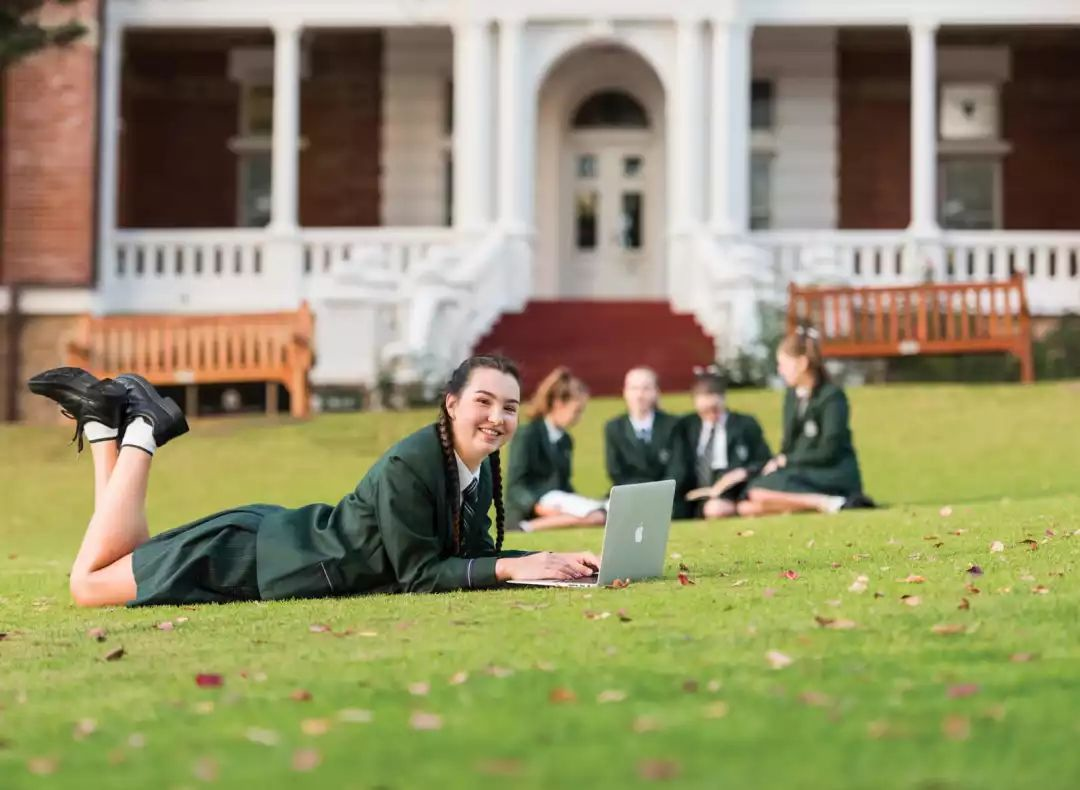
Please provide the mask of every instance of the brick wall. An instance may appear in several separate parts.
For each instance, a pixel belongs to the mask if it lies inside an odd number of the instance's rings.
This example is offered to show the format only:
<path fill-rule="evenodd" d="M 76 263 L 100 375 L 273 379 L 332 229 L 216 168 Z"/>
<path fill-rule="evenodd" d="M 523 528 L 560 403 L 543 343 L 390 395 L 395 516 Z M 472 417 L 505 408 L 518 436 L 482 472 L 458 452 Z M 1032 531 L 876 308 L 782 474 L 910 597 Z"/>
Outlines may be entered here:
<path fill-rule="evenodd" d="M 0 212 L 2 274 L 3 282 L 23 281 L 45 283 L 86 284 L 91 278 L 94 235 L 97 42 L 95 30 L 66 48 L 51 48 L 23 60 L 3 74 L 3 154 L 0 158 L 0 180 L 4 184 L 2 208 Z M 75 10 L 93 29 L 97 15 L 97 0 L 83 0 Z"/>

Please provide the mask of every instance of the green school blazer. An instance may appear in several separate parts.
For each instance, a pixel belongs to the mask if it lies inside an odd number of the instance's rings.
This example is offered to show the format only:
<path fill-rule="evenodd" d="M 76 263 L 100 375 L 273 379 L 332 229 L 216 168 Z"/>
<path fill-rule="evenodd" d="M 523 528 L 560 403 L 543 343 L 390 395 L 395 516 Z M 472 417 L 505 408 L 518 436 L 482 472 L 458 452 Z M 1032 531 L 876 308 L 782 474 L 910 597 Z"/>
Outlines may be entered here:
<path fill-rule="evenodd" d="M 736 412 L 728 411 L 725 425 L 728 467 L 722 470 L 714 470 L 713 483 L 727 471 L 738 468 L 747 468 L 753 476 L 771 459 L 772 455 L 760 424 L 753 416 Z M 697 450 L 701 437 L 703 423 L 699 414 L 693 413 L 681 419 L 681 428 L 683 435 L 683 445 L 686 452 L 687 491 L 697 487 L 696 472 Z"/>
<path fill-rule="evenodd" d="M 537 502 L 547 493 L 554 490 L 572 492 L 571 475 L 573 441 L 569 434 L 564 433 L 558 443 L 553 444 L 549 439 L 544 419 L 538 418 L 519 428 L 510 444 L 510 457 L 507 484 L 507 525 L 517 527 L 521 521 L 531 518 Z"/>
<path fill-rule="evenodd" d="M 862 492 L 861 474 L 853 444 L 848 400 L 843 390 L 828 381 L 817 386 L 811 394 L 804 415 L 798 415 L 798 399 L 793 388 L 787 389 L 783 406 L 783 439 L 781 451 L 788 458 L 786 467 L 772 474 L 755 479 L 752 485 L 775 490 L 850 496 Z"/>
<path fill-rule="evenodd" d="M 678 429 L 679 417 L 658 410 L 655 415 L 651 438 L 647 443 L 637 438 L 627 413 L 613 419 L 605 425 L 605 451 L 607 472 L 614 485 L 618 485 L 672 479 L 678 481 L 684 479 L 685 450 L 683 450 L 681 433 Z"/>
<path fill-rule="evenodd" d="M 462 551 L 455 555 L 452 548 L 452 504 L 446 497 L 446 472 L 435 426 L 430 424 L 392 446 L 372 467 L 355 488 L 335 506 L 319 504 L 271 513 L 259 524 L 256 546 L 258 586 L 261 599 L 318 597 L 377 592 L 435 592 L 495 585 L 495 561 L 500 557 L 521 556 L 527 552 L 496 553 L 487 514 L 494 499 L 489 459 L 484 461 L 479 473 L 477 514 L 473 524 L 462 523 Z"/>

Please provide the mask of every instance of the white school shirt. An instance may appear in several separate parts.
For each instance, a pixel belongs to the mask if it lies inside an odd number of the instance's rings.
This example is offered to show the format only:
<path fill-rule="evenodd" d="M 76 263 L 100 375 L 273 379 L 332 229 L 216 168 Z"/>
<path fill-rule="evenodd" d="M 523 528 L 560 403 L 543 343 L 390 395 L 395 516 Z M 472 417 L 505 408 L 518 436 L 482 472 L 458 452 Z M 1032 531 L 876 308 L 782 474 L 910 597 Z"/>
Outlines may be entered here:
<path fill-rule="evenodd" d="M 478 476 L 479 466 L 475 472 L 470 470 L 460 457 L 455 450 L 455 458 L 457 463 L 459 482 L 459 505 L 463 498 L 464 492 L 471 483 L 474 478 Z"/>
<path fill-rule="evenodd" d="M 647 417 L 641 420 L 636 420 L 632 417 L 629 418 L 635 435 L 640 437 L 642 431 L 647 431 L 651 442 L 652 433 L 655 417 L 655 411 L 650 413 Z"/>
<path fill-rule="evenodd" d="M 728 465 L 726 424 L 729 414 L 725 411 L 716 427 L 713 442 L 711 465 L 711 469 L 726 469 Z M 702 432 L 699 437 L 697 448 L 697 456 L 701 455 L 705 447 L 709 429 L 714 423 L 702 420 Z"/>
<path fill-rule="evenodd" d="M 558 443 L 565 434 L 563 430 L 555 426 L 545 417 L 544 421 L 549 441 L 553 445 Z"/>

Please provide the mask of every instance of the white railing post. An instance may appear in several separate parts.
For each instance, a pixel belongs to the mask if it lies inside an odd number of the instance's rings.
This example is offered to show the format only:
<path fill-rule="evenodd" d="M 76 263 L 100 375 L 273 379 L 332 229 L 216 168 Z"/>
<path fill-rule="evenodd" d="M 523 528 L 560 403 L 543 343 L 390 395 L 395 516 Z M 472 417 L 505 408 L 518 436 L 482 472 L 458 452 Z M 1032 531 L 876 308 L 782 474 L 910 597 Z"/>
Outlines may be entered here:
<path fill-rule="evenodd" d="M 712 22 L 711 129 L 711 184 L 710 225 L 715 234 L 723 236 L 739 236 L 746 233 L 749 223 L 749 138 L 751 30 L 743 21 L 715 18 Z"/>
<path fill-rule="evenodd" d="M 453 129 L 453 216 L 455 228 L 474 230 L 485 226 L 491 218 L 492 168 L 492 37 L 488 20 L 468 19 L 454 26 Z"/>
<path fill-rule="evenodd" d="M 121 76 L 124 40 L 124 29 L 119 23 L 107 24 L 103 34 L 100 114 L 101 112 L 101 135 L 99 145 L 98 214 L 98 311 L 108 311 L 111 290 L 109 284 L 115 277 L 116 255 L 115 236 L 118 224 L 118 197 L 120 129 L 120 104 Z"/>
<path fill-rule="evenodd" d="M 912 57 L 911 66 L 911 214 L 910 231 L 918 237 L 936 236 L 939 231 L 936 216 L 937 132 L 936 117 L 937 78 L 936 73 L 936 23 L 921 20 L 912 23 L 910 28 Z"/>
<path fill-rule="evenodd" d="M 282 23 L 275 26 L 272 153 L 271 212 L 270 228 L 277 236 L 294 235 L 299 225 L 298 210 L 300 103 L 300 49 L 301 27 L 294 23 Z"/>
<path fill-rule="evenodd" d="M 498 92 L 499 114 L 498 118 L 499 138 L 498 142 L 499 162 L 498 218 L 504 229 L 512 233 L 524 232 L 527 224 L 525 211 L 526 195 L 532 191 L 533 171 L 526 163 L 524 126 L 526 118 L 524 74 L 523 69 L 523 21 L 516 18 L 504 18 L 499 21 L 499 39 Z"/>

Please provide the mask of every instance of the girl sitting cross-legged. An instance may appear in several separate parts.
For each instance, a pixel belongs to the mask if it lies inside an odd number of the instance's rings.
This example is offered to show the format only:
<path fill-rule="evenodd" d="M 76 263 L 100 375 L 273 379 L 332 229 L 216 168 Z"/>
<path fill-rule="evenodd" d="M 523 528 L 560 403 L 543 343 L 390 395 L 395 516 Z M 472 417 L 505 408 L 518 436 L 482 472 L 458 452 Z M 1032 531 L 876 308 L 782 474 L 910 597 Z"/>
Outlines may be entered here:
<path fill-rule="evenodd" d="M 499 450 L 517 428 L 520 393 L 519 375 L 513 363 L 501 357 L 477 356 L 462 362 L 449 379 L 437 421 L 392 445 L 338 505 L 314 504 L 294 509 L 264 504 L 241 506 L 150 537 L 145 512 L 145 499 L 155 450 L 189 429 L 180 408 L 136 374 L 101 380 L 78 368 L 55 368 L 29 380 L 30 390 L 57 401 L 90 441 L 95 471 L 95 510 L 69 576 L 73 601 L 83 606 L 207 603 L 401 592 L 431 592 L 491 586 L 510 579 L 571 579 L 594 574 L 599 561 L 590 553 L 503 552 L 503 514 Z M 492 541 L 488 511 L 494 501 L 497 535 Z"/>
<path fill-rule="evenodd" d="M 530 403 L 529 412 L 530 422 L 521 429 L 511 446 L 508 487 L 508 514 L 511 527 L 531 531 L 574 526 L 603 525 L 606 519 L 605 503 L 575 494 L 571 482 L 573 442 L 568 432 L 581 418 L 588 400 L 588 391 L 585 384 L 563 366 L 553 370 L 539 385 Z"/>
<path fill-rule="evenodd" d="M 848 400 L 843 390 L 828 380 L 821 353 L 818 332 L 810 327 L 800 328 L 781 341 L 777 354 L 778 372 L 788 386 L 783 407 L 783 437 L 781 453 L 767 462 L 760 476 L 750 480 L 747 499 L 737 505 L 739 515 L 746 516 L 803 511 L 836 512 L 844 508 L 873 507 L 873 502 L 863 494 L 860 470 L 853 444 L 849 418 Z"/>

